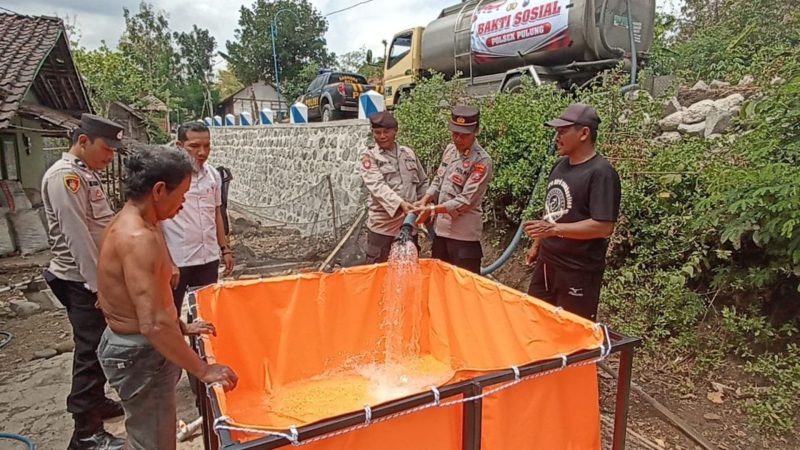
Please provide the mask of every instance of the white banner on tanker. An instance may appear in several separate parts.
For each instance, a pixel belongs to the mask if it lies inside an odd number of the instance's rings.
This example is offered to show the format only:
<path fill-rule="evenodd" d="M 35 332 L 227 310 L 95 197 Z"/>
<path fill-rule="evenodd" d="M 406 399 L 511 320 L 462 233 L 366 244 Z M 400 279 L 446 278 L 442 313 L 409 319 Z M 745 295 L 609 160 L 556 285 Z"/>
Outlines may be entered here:
<path fill-rule="evenodd" d="M 483 5 L 472 14 L 472 50 L 476 62 L 489 58 L 513 56 L 534 52 L 561 41 L 567 36 L 569 13 L 568 0 L 500 0 Z"/>

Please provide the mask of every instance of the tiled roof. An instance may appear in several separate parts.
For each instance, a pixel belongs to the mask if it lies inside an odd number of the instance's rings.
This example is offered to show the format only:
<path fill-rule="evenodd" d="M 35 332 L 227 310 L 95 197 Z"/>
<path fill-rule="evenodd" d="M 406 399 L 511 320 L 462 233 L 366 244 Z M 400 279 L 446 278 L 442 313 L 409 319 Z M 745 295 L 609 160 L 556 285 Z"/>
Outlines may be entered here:
<path fill-rule="evenodd" d="M 7 127 L 11 118 L 16 114 L 23 99 L 28 91 L 32 90 L 42 104 L 49 107 L 74 113 L 90 110 L 86 94 L 71 57 L 66 41 L 62 20 L 57 18 L 28 16 L 0 13 L 0 129 Z M 39 75 L 44 67 L 47 72 L 47 80 Z"/>

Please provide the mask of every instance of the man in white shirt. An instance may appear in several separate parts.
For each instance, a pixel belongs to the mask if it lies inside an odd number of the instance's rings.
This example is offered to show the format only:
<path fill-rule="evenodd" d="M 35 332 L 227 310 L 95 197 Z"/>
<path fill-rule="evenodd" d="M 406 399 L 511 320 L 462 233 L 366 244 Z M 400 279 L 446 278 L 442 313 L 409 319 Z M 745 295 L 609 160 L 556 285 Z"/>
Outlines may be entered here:
<path fill-rule="evenodd" d="M 174 265 L 172 282 L 173 298 L 179 315 L 187 288 L 201 286 L 216 283 L 218 279 L 218 269 L 221 257 L 225 265 L 224 277 L 232 272 L 234 263 L 225 232 L 220 208 L 222 187 L 219 173 L 206 162 L 210 154 L 210 131 L 202 122 L 190 122 L 180 126 L 177 135 L 177 147 L 184 150 L 192 157 L 193 169 L 190 188 L 185 195 L 185 201 L 182 208 L 174 218 L 160 222 Z"/>

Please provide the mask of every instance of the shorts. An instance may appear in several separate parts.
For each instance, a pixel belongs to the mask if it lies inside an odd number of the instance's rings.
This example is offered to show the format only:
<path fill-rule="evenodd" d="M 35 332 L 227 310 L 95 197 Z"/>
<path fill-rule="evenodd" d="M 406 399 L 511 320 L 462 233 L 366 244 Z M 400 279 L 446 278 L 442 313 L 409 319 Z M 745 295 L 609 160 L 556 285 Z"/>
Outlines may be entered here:
<path fill-rule="evenodd" d="M 596 318 L 603 276 L 603 270 L 595 271 L 566 270 L 555 267 L 539 258 L 535 265 L 533 275 L 528 290 L 528 294 L 571 312 L 594 322 Z"/>

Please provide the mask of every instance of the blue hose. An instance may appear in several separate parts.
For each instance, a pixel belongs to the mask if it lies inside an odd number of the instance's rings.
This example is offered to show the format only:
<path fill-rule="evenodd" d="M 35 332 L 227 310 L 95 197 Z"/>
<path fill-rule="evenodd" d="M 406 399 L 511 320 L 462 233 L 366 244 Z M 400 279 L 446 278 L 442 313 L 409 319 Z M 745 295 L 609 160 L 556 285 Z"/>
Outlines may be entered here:
<path fill-rule="evenodd" d="M 0 439 L 6 439 L 18 441 L 23 443 L 27 445 L 28 450 L 35 450 L 36 447 L 34 443 L 27 437 L 11 433 L 6 433 L 0 432 Z"/>

